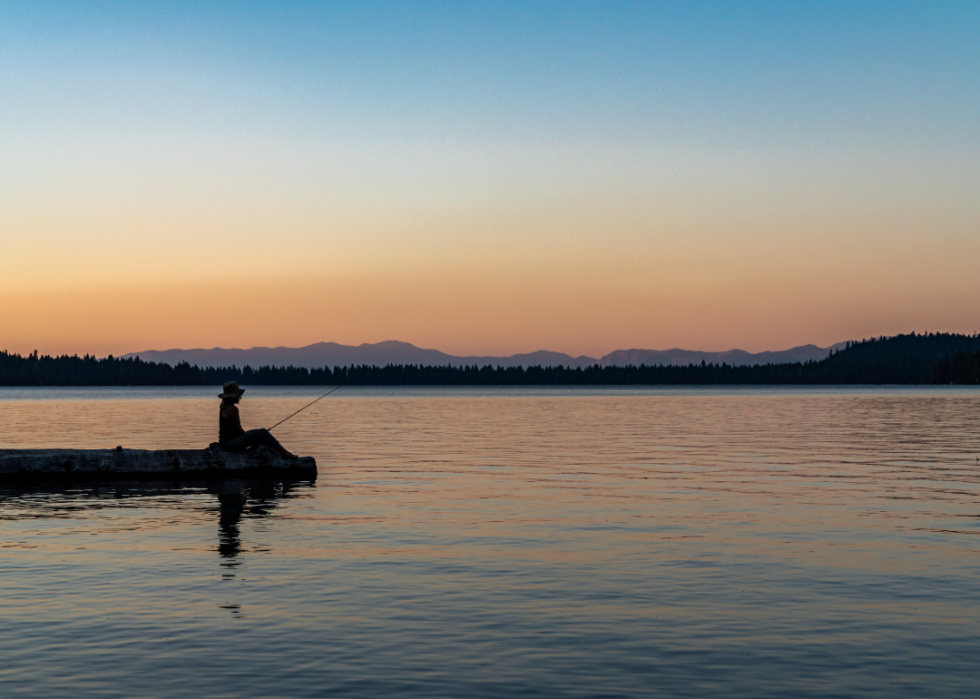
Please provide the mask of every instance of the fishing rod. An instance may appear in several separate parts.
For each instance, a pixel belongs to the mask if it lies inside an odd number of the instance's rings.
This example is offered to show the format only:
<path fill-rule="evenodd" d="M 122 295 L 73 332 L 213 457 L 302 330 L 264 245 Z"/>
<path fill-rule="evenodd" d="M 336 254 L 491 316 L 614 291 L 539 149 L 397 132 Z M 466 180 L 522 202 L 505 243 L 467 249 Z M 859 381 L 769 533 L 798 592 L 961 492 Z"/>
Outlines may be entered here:
<path fill-rule="evenodd" d="M 349 376 L 345 382 L 333 388 L 323 395 L 296 411 L 292 414 L 277 423 L 268 429 L 270 432 L 283 423 L 316 403 L 336 391 L 345 386 L 353 380 L 363 374 L 368 368 L 365 366 L 358 372 Z"/>

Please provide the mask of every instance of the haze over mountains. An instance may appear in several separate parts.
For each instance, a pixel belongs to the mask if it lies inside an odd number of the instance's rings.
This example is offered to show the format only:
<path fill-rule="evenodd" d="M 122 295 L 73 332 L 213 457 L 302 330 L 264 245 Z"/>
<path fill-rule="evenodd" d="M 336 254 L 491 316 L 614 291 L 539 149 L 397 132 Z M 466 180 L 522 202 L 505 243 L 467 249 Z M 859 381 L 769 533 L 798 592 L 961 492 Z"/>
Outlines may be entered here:
<path fill-rule="evenodd" d="M 190 349 L 150 350 L 126 354 L 124 358 L 138 356 L 145 361 L 161 362 L 172 365 L 184 362 L 201 367 L 252 366 L 291 366 L 311 368 L 358 365 L 412 364 L 434 366 L 549 366 L 584 367 L 598 364 L 602 366 L 649 365 L 684 365 L 701 362 L 746 365 L 799 362 L 825 359 L 832 349 L 841 349 L 844 343 L 822 348 L 809 344 L 782 351 L 751 353 L 737 349 L 720 352 L 707 352 L 678 349 L 662 350 L 635 349 L 617 350 L 598 359 L 585 356 L 573 357 L 567 354 L 543 350 L 506 357 L 476 356 L 453 356 L 437 350 L 420 348 L 406 342 L 387 341 L 351 346 L 328 342 L 322 342 L 298 348 L 278 347 L 255 347 L 248 349 Z"/>

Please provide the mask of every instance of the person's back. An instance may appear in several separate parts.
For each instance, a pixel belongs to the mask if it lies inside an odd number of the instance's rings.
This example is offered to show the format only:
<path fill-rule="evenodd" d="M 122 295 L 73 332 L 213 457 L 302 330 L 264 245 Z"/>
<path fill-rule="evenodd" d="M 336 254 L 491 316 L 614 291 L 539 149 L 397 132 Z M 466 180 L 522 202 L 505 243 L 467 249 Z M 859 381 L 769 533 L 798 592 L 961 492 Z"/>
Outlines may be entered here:
<path fill-rule="evenodd" d="M 225 405 L 223 404 L 219 412 L 219 443 L 223 445 L 235 438 L 244 435 L 246 431 L 241 427 L 240 414 L 237 405 L 233 404 Z"/>

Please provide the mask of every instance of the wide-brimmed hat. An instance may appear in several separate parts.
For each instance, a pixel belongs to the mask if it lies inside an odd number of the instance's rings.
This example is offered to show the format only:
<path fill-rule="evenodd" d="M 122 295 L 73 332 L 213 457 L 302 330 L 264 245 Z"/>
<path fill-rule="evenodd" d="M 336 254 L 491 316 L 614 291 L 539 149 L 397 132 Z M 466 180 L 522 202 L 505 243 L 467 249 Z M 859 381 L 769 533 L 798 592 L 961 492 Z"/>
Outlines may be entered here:
<path fill-rule="evenodd" d="M 217 396 L 222 399 L 240 397 L 246 390 L 239 388 L 237 382 L 232 381 L 224 383 L 223 387 L 223 392 Z"/>

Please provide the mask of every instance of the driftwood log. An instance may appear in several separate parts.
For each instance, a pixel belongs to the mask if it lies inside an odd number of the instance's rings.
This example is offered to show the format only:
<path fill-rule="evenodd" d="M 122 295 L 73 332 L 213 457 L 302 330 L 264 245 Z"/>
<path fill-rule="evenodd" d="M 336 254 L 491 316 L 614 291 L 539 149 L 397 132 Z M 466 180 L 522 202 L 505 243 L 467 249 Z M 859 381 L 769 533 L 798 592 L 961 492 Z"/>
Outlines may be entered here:
<path fill-rule="evenodd" d="M 215 443 L 205 449 L 195 450 L 146 450 L 117 448 L 109 450 L 42 449 L 22 450 L 0 450 L 0 482 L 46 480 L 99 480 L 202 477 L 213 478 L 270 475 L 316 475 L 316 463 L 313 457 L 287 459 L 262 446 L 235 453 L 226 451 Z"/>

